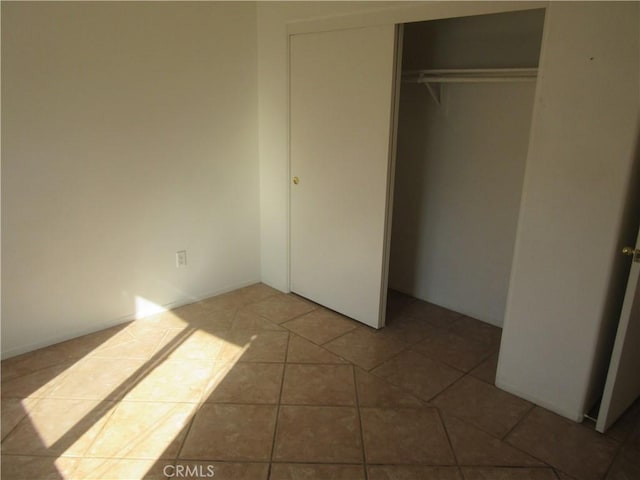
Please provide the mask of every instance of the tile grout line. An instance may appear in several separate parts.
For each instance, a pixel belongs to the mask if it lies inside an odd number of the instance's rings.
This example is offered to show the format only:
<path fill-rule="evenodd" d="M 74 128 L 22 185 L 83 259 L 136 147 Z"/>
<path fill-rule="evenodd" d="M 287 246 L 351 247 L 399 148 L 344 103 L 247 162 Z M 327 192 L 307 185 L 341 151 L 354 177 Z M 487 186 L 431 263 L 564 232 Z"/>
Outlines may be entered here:
<path fill-rule="evenodd" d="M 530 453 L 523 450 L 517 446 L 507 441 L 507 436 L 516 429 L 517 426 L 521 424 L 524 420 L 530 416 L 537 405 L 532 404 L 531 408 L 525 412 L 522 416 L 508 432 L 501 437 L 498 437 L 492 433 L 487 431 L 479 426 L 469 422 L 469 421 L 459 417 L 460 416 L 450 413 L 449 415 L 473 427 L 495 439 L 503 442 L 519 452 L 537 460 L 548 468 L 555 468 L 543 460 Z M 468 376 L 474 376 L 469 372 L 468 372 L 443 390 L 429 399 L 430 402 L 447 391 L 464 378 Z M 431 405 L 439 410 L 440 412 L 440 407 L 433 405 Z"/>
<path fill-rule="evenodd" d="M 196 406 L 195 410 L 188 424 L 183 438 L 176 453 L 174 460 L 175 464 L 179 461 L 186 442 L 195 422 L 195 420 L 198 414 L 205 405 L 207 403 L 204 397 L 208 390 L 209 382 L 214 380 L 210 378 L 200 395 L 198 402 L 195 402 Z M 211 362 L 213 364 L 218 364 L 217 359 L 221 351 L 216 351 L 214 358 Z M 235 312 L 234 312 L 232 321 L 234 320 L 238 312 L 241 307 L 234 307 Z M 223 364 L 227 362 L 219 362 Z M 228 370 L 225 375 L 228 374 Z"/>
<path fill-rule="evenodd" d="M 518 451 L 531 457 L 539 461 L 546 466 L 551 467 L 548 463 L 527 452 L 512 444 L 506 440 L 507 436 L 511 433 L 532 413 L 536 406 L 534 403 L 531 406 L 504 435 L 499 437 L 492 433 L 487 431 L 479 426 L 471 423 L 455 414 L 449 414 L 458 419 L 469 424 L 493 438 L 506 443 L 507 444 Z M 467 377 L 471 377 L 476 380 L 486 383 L 472 375 L 472 371 L 489 358 L 490 355 L 467 372 L 461 372 L 464 374 L 441 391 L 430 398 L 427 403 L 439 409 L 441 408 L 431 403 L 438 397 L 442 395 L 453 387 Z M 421 352 L 415 352 L 419 354 Z M 496 352 L 492 352 L 492 355 Z"/>
<path fill-rule="evenodd" d="M 448 414 L 466 423 L 467 423 L 495 439 L 506 442 L 506 436 L 514 430 L 516 426 L 520 424 L 531 412 L 536 407 L 534 403 L 529 410 L 523 414 L 522 418 L 516 422 L 516 423 L 503 437 L 499 437 L 492 433 L 485 430 L 485 429 L 478 425 L 471 423 L 455 414 L 451 413 Z M 470 372 L 467 372 L 457 379 L 441 391 L 430 398 L 427 403 L 437 408 L 441 408 L 431 403 L 433 401 L 438 397 L 442 395 L 447 391 L 454 387 L 454 386 L 465 378 L 469 376 L 473 377 Z M 523 451 L 518 448 L 513 447 L 520 451 Z M 532 457 L 538 459 L 529 454 L 526 454 Z M 475 380 L 482 381 L 477 379 Z"/>
<path fill-rule="evenodd" d="M 458 466 L 457 468 L 463 480 L 471 480 L 471 478 L 466 476 L 463 469 L 488 469 L 521 470 L 550 470 L 552 474 L 555 479 L 559 479 L 558 473 L 554 467 L 546 466 L 520 466 L 498 465 L 488 465 L 481 464 L 477 465 L 468 465 Z M 572 480 L 578 480 L 571 476 L 567 476 Z"/>
<path fill-rule="evenodd" d="M 543 464 L 539 466 L 504 466 L 511 468 L 547 468 L 556 469 L 558 468 L 550 464 L 534 455 L 507 441 L 506 439 L 500 438 L 467 420 L 456 415 L 449 413 L 450 416 L 467 425 L 470 426 L 487 435 L 493 439 L 501 442 L 520 453 L 521 453 Z M 487 465 L 460 465 L 460 467 L 487 467 Z M 523 418 L 529 416 L 530 410 L 524 414 Z M 440 407 L 432 406 L 439 410 L 440 410 Z"/>
<path fill-rule="evenodd" d="M 491 357 L 497 353 L 499 353 L 499 351 L 494 351 L 494 352 L 484 359 L 470 370 L 469 370 L 468 374 L 475 378 L 476 379 L 489 384 L 495 386 L 495 374 L 494 377 L 494 381 L 493 383 L 487 382 L 482 378 L 478 377 L 477 374 L 472 373 L 475 371 L 483 365 L 488 361 L 489 361 Z"/>
<path fill-rule="evenodd" d="M 314 340 L 286 327 L 288 331 L 302 338 L 311 343 L 315 346 L 322 348 L 327 351 L 332 352 L 325 347 L 328 344 L 339 338 L 340 338 L 356 330 L 358 327 L 357 325 L 349 330 L 339 334 L 334 337 L 332 337 L 327 340 L 320 343 Z M 338 355 L 335 352 L 334 355 Z"/>
<path fill-rule="evenodd" d="M 376 364 L 372 367 L 368 369 L 364 367 L 360 367 L 362 368 L 369 373 L 374 374 L 373 371 L 374 370 L 386 363 L 398 357 L 403 353 L 405 353 L 408 351 L 412 351 L 411 346 L 407 345 L 405 345 L 400 351 L 395 354 L 394 354 L 385 360 L 380 362 Z M 381 378 L 383 377 L 378 377 Z"/>
<path fill-rule="evenodd" d="M 61 375 L 64 377 L 59 380 L 63 380 L 68 374 L 68 370 L 72 367 L 79 361 L 87 357 L 86 355 L 82 357 L 76 357 L 68 358 L 64 360 L 45 366 L 8 378 L 4 380 L 0 380 L 0 388 L 5 386 L 4 384 L 23 378 L 27 376 L 41 372 L 48 369 L 65 365 L 68 365 L 63 374 L 58 375 L 55 377 L 57 378 Z M 28 354 L 39 351 L 40 349 L 25 353 Z M 42 347 L 45 348 L 49 348 L 58 344 L 54 344 L 48 347 Z M 8 359 L 4 360 L 5 361 L 11 360 L 12 356 Z"/>
<path fill-rule="evenodd" d="M 454 414 L 450 413 L 448 415 L 472 427 L 494 439 L 504 443 L 515 450 L 519 452 L 540 462 L 544 466 L 514 467 L 512 468 L 557 468 L 534 455 L 507 441 L 506 438 L 500 438 L 489 432 L 479 426 L 474 424 L 469 421 Z M 529 415 L 531 411 L 527 411 L 524 416 L 523 419 Z M 436 408 L 440 409 L 440 407 L 432 406 Z M 465 465 L 463 466 L 467 467 L 470 465 Z"/>
<path fill-rule="evenodd" d="M 454 448 L 442 413 L 439 407 L 431 407 L 435 408 L 446 435 L 448 443 L 450 447 L 454 460 L 456 466 L 460 469 L 460 465 L 459 462 L 458 457 Z"/>
<path fill-rule="evenodd" d="M 462 375 L 444 388 L 439 392 L 435 394 L 432 397 L 431 396 L 427 402 L 430 403 L 435 400 L 446 392 L 452 388 L 461 381 L 468 376 L 470 376 L 470 372 L 460 372 L 464 374 Z"/>
<path fill-rule="evenodd" d="M 145 434 L 141 440 L 137 440 L 133 443 L 134 447 L 144 443 L 153 433 L 155 428 L 161 424 L 168 417 L 164 417 L 158 419 L 154 421 L 150 427 L 151 432 Z M 131 450 L 126 450 L 131 447 L 131 443 L 127 443 L 126 446 L 121 448 L 117 453 L 123 453 L 121 452 L 129 453 Z M 119 459 L 126 459 L 128 458 L 122 455 L 118 455 L 110 458 Z M 174 412 L 175 405 L 168 413 L 168 416 Z M 173 457 L 171 456 L 165 460 L 174 460 Z M 96 437 L 92 443 L 92 445 L 96 442 L 98 437 Z M 168 402 L 161 402 L 164 403 L 170 403 Z M 118 408 L 120 405 L 118 403 Z"/>
<path fill-rule="evenodd" d="M 316 345 L 324 348 L 324 346 L 351 333 L 360 328 L 360 325 L 355 325 L 353 328 L 340 334 L 335 337 L 328 340 L 320 344 L 316 344 L 316 343 L 310 340 L 308 341 L 310 341 Z M 357 322 L 356 320 L 350 319 L 348 319 L 352 322 Z"/>
<path fill-rule="evenodd" d="M 359 328 L 358 324 L 352 328 L 329 339 L 319 344 L 311 340 L 308 341 L 310 341 L 316 345 L 322 348 L 325 348 L 325 350 L 330 351 L 325 346 L 334 341 L 345 336 L 354 332 L 359 329 Z M 349 321 L 355 322 L 357 321 L 349 319 L 351 320 Z"/>
<path fill-rule="evenodd" d="M 7 432 L 2 432 L 2 436 L 0 439 L 0 444 L 4 443 L 4 441 L 8 438 L 11 433 L 15 431 L 18 427 L 25 419 L 29 417 L 29 412 L 25 412 L 21 419 Z M 40 402 L 47 397 L 41 398 L 35 398 L 35 404 L 30 408 L 35 409 Z M 30 397 L 25 397 L 23 398 L 11 398 L 14 399 L 20 400 L 21 405 L 23 401 Z M 9 399 L 5 399 L 5 401 Z"/>
<path fill-rule="evenodd" d="M 279 323 L 269 318 L 263 314 L 251 310 L 251 312 L 257 315 L 261 318 L 264 319 L 272 324 L 281 328 L 288 332 L 292 332 L 286 327 L 283 326 L 290 321 L 297 319 L 314 311 L 318 309 L 316 309 L 288 318 Z M 279 330 L 274 330 L 277 331 Z"/>
<path fill-rule="evenodd" d="M 288 364 L 309 365 L 332 365 L 349 364 L 353 364 L 352 362 L 345 358 L 337 354 L 332 352 L 326 348 L 322 345 L 318 345 L 305 337 L 296 333 L 292 331 L 289 331 L 290 335 L 299 337 L 303 340 L 307 341 L 312 344 L 312 345 L 321 349 L 325 352 L 330 354 L 338 358 L 346 363 L 342 363 L 310 362 L 305 363 L 301 362 L 291 362 Z"/>
<path fill-rule="evenodd" d="M 195 412 L 190 420 L 185 432 L 184 436 L 178 449 L 174 460 L 175 464 L 179 461 L 186 442 L 195 422 L 196 417 L 202 408 L 208 403 L 204 397 L 208 389 L 208 385 L 203 390 L 197 403 L 196 401 L 197 407 Z M 247 302 L 237 306 L 233 307 L 234 311 L 232 322 L 235 321 L 240 309 L 278 295 L 276 293 L 254 302 Z M 285 362 L 288 348 L 288 344 L 289 334 L 287 337 L 287 345 L 285 349 Z M 270 320 L 255 312 L 254 313 L 260 317 L 265 319 L 271 323 L 275 323 Z M 215 358 L 217 359 L 219 352 L 217 352 Z M 218 363 L 214 358 L 213 363 Z M 256 363 L 265 363 L 263 362 L 253 362 Z M 224 364 L 228 362 L 220 362 Z M 280 362 L 272 362 L 276 364 Z M 284 367 L 283 369 L 283 377 L 284 375 Z M 277 423 L 277 415 L 276 417 L 276 425 Z M 237 360 L 234 364 L 239 362 Z M 215 402 L 211 403 L 215 405 Z"/>
<path fill-rule="evenodd" d="M 611 471 L 616 461 L 621 455 L 626 443 L 628 439 L 624 439 L 626 440 L 620 442 L 616 450 L 616 452 L 613 456 L 610 463 L 604 473 L 602 477 L 602 479 L 606 479 Z"/>
<path fill-rule="evenodd" d="M 288 332 L 284 358 L 282 365 L 283 365 L 281 382 L 278 400 L 276 406 L 274 429 L 272 439 L 272 443 L 268 467 L 267 478 L 271 478 L 271 474 L 273 459 L 275 453 L 278 429 L 279 425 L 279 417 L 282 398 L 287 367 L 288 352 L 291 333 Z"/>
<path fill-rule="evenodd" d="M 354 384 L 354 388 L 356 407 L 357 414 L 359 426 L 359 430 L 361 442 L 362 457 L 364 473 L 364 480 L 368 480 L 368 466 L 366 453 L 364 431 L 361 412 L 361 409 L 358 391 L 358 387 L 355 368 L 355 365 L 351 364 L 352 376 Z"/>
<path fill-rule="evenodd" d="M 309 301 L 303 297 L 293 294 L 298 300 L 311 305 L 309 306 L 316 305 L 313 309 L 298 315 L 296 315 L 283 321 L 279 323 L 269 318 L 263 314 L 253 310 L 249 310 L 253 313 L 275 325 L 285 329 L 288 332 L 290 332 L 289 328 L 283 327 L 283 324 L 295 319 L 299 318 L 322 307 L 318 304 L 313 304 Z M 236 313 L 234 316 L 234 321 L 239 309 L 241 308 L 248 307 L 278 296 L 286 296 L 292 294 L 292 292 L 286 293 L 278 291 L 278 292 L 267 296 L 258 300 L 245 303 L 240 307 L 236 307 Z"/>
<path fill-rule="evenodd" d="M 459 371 L 465 374 L 465 376 L 471 374 L 471 372 L 480 366 L 492 356 L 497 352 L 492 350 L 484 354 L 479 361 L 466 371 L 457 366 L 451 364 L 443 360 L 434 358 L 429 356 L 418 350 L 413 348 L 414 347 L 426 339 L 426 337 L 415 344 L 414 344 L 409 347 L 410 351 L 418 354 L 432 361 L 435 361 L 442 364 Z M 455 336 L 461 339 L 467 341 L 463 337 L 453 332 L 450 333 Z"/>
<path fill-rule="evenodd" d="M 465 468 L 469 468 L 482 469 L 487 468 L 491 469 L 495 468 L 500 469 L 527 470 L 553 470 L 555 468 L 547 465 L 537 466 L 514 465 L 502 464 L 491 464 L 489 465 L 481 463 L 475 464 L 468 464 L 456 466 L 451 464 L 449 467 L 455 467 L 460 469 Z M 441 465 L 445 467 L 448 465 Z"/>
<path fill-rule="evenodd" d="M 371 371 L 367 371 L 367 370 L 359 366 L 365 372 L 373 376 L 377 379 L 382 381 L 386 384 L 400 390 L 404 393 L 418 400 L 423 405 L 414 408 L 422 408 L 426 406 L 433 406 L 426 400 L 419 396 L 415 393 L 410 391 L 403 386 L 391 382 L 386 378 L 381 376 Z M 410 408 L 409 406 L 405 408 Z"/>
<path fill-rule="evenodd" d="M 525 418 L 529 417 L 533 411 L 535 409 L 536 405 L 532 403 L 530 408 L 522 414 L 521 418 L 517 420 L 513 426 L 502 436 L 499 439 L 506 442 L 507 437 L 525 420 Z"/>
<path fill-rule="evenodd" d="M 508 441 L 507 438 L 516 428 L 518 426 L 523 422 L 530 416 L 537 406 L 538 405 L 533 404 L 532 408 L 528 410 L 516 424 L 512 429 L 511 428 L 504 437 L 498 439 L 517 451 L 526 455 L 542 463 L 546 467 L 536 467 L 539 468 L 550 468 L 555 471 L 559 467 L 552 465 L 533 454 L 528 452 Z M 479 429 L 483 431 L 483 429 Z"/>
<path fill-rule="evenodd" d="M 188 423 L 184 436 L 176 453 L 174 460 L 177 463 L 180 459 L 180 455 L 181 455 L 189 435 L 192 429 L 195 422 L 196 417 L 204 405 L 204 402 L 199 402 L 197 407 L 194 413 Z"/>
<path fill-rule="evenodd" d="M 255 460 L 239 459 L 241 460 L 228 459 L 204 460 L 200 458 L 182 458 L 181 461 L 200 462 L 236 464 L 260 464 L 269 465 L 270 463 L 276 465 L 320 465 L 327 466 L 338 465 L 342 466 L 346 465 L 353 466 L 363 466 L 359 463 L 338 461 L 326 461 L 322 460 L 306 461 L 298 460 L 294 461 L 286 460 L 275 460 L 272 462 L 265 460 Z M 138 460 L 150 460 L 147 458 L 139 458 Z M 44 457 L 48 459 L 53 457 Z M 68 458 L 75 458 L 73 457 L 65 457 Z"/>
<path fill-rule="evenodd" d="M 105 430 L 108 424 L 115 412 L 120 406 L 122 399 L 114 401 L 112 407 L 110 408 L 106 417 L 100 417 L 104 418 L 104 422 L 86 448 L 82 453 L 79 458 L 81 459 L 87 457 L 87 453 L 90 453 L 91 449 L 96 443 L 102 434 Z M 98 401 L 98 405 L 91 410 L 93 411 L 97 407 L 105 401 Z"/>

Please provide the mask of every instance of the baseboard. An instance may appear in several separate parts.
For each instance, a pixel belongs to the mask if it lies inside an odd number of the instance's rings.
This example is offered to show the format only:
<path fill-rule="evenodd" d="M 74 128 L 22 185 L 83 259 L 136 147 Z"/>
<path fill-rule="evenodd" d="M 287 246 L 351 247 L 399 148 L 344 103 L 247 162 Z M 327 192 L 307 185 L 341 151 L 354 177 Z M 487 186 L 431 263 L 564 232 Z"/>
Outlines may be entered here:
<path fill-rule="evenodd" d="M 432 301 L 415 292 L 405 291 L 408 290 L 389 286 L 388 289 L 393 290 L 400 293 L 441 307 L 455 312 L 471 318 L 476 319 L 499 328 L 503 328 L 504 320 L 504 314 L 502 319 L 495 319 L 484 317 L 475 312 L 471 312 L 453 305 L 438 303 Z"/>
<path fill-rule="evenodd" d="M 26 353 L 89 334 L 93 333 L 141 318 L 135 312 L 118 318 L 109 320 L 95 324 L 88 328 L 80 329 L 74 329 L 64 332 L 63 334 L 54 336 L 41 341 L 5 350 L 0 353 L 0 357 L 2 360 Z M 160 306 L 167 311 L 215 296 L 223 294 L 241 288 L 261 282 L 257 280 L 244 282 L 209 293 L 203 294 L 196 297 L 185 297 L 169 303 Z"/>

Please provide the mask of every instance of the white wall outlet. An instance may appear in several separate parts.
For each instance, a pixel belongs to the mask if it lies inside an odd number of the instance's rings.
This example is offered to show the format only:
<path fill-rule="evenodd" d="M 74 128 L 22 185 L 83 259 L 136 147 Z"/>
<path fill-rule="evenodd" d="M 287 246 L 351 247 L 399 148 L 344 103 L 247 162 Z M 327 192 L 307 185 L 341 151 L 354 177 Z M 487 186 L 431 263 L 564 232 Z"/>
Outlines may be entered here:
<path fill-rule="evenodd" d="M 187 266 L 187 255 L 186 250 L 176 251 L 176 267 L 178 268 L 182 268 Z"/>

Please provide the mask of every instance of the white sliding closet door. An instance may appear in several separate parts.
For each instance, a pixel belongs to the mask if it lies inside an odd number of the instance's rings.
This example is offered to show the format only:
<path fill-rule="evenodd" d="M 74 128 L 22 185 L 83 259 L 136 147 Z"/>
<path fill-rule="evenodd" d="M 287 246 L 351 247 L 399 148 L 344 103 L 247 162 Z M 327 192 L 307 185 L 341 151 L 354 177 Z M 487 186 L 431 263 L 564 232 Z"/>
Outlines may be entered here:
<path fill-rule="evenodd" d="M 290 46 L 290 122 L 291 202 L 291 291 L 375 328 L 383 326 L 386 300 L 387 236 L 387 215 L 389 198 L 393 124 L 396 41 L 395 26 L 389 25 L 346 30 L 293 35 Z"/>

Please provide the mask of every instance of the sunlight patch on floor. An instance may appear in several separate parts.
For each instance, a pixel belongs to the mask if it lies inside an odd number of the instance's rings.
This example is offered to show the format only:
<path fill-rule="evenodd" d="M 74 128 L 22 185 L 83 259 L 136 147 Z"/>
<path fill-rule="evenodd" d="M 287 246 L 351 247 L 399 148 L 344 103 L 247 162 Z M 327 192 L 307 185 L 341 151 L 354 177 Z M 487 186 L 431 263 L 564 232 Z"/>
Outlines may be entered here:
<path fill-rule="evenodd" d="M 176 456 L 192 419 L 205 399 L 213 392 L 258 336 L 253 335 L 232 341 L 224 338 L 228 333 L 227 329 L 209 331 L 192 326 L 190 314 L 185 320 L 173 311 L 168 311 L 141 297 L 136 297 L 136 315 L 146 316 L 130 323 L 22 400 L 23 409 L 28 413 L 29 424 L 2 446 L 5 452 L 32 450 L 31 454 L 58 456 L 55 465 L 63 458 L 91 456 L 145 461 L 136 465 L 142 469 Z M 82 462 L 82 469 L 91 479 L 107 466 L 104 461 Z M 188 306 L 184 313 L 192 312 L 195 307 Z M 58 473 L 66 479 L 63 467 Z"/>

